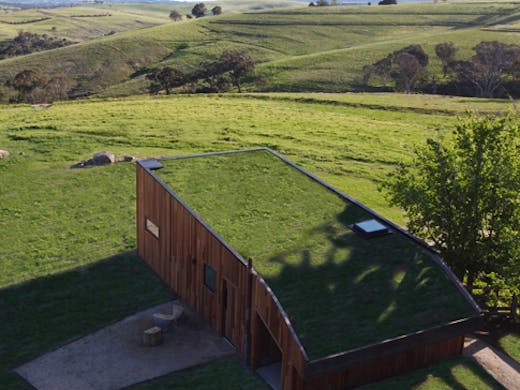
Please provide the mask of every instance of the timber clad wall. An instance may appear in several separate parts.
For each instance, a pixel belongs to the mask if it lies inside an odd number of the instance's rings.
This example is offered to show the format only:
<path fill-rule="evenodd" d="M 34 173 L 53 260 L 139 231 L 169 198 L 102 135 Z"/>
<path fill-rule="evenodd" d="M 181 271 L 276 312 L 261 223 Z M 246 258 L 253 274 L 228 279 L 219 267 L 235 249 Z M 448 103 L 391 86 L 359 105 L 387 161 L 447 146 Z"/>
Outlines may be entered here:
<path fill-rule="evenodd" d="M 463 320 L 445 326 L 386 341 L 361 349 L 359 353 L 352 351 L 312 361 L 308 357 L 293 329 L 288 318 L 276 297 L 260 275 L 253 269 L 209 227 L 192 212 L 155 174 L 138 163 L 136 167 L 137 219 L 137 242 L 139 255 L 168 285 L 202 315 L 218 333 L 227 338 L 236 348 L 237 353 L 255 369 L 266 362 L 281 361 L 281 389 L 326 389 L 347 388 L 378 380 L 423 366 L 443 358 L 461 353 L 463 344 L 463 334 L 472 328 L 475 318 Z M 215 270 L 215 286 L 214 292 L 204 284 L 204 264 Z M 145 228 L 147 219 L 159 228 L 159 238 Z"/>
<path fill-rule="evenodd" d="M 350 367 L 344 370 L 331 373 L 307 380 L 305 389 L 338 389 L 355 387 L 367 383 L 367 380 L 371 381 L 377 381 L 392 376 L 398 375 L 427 365 L 433 362 L 449 357 L 459 355 L 462 351 L 464 336 L 459 336 L 433 344 L 421 345 L 410 350 L 384 357 L 375 359 L 365 363 Z"/>
<path fill-rule="evenodd" d="M 138 253 L 165 282 L 194 308 L 222 335 L 232 342 L 241 356 L 251 361 L 255 368 L 267 352 L 261 347 L 270 341 L 254 338 L 258 331 L 258 318 L 263 322 L 282 353 L 282 376 L 288 382 L 285 388 L 291 388 L 289 381 L 302 381 L 305 361 L 303 353 L 283 311 L 269 288 L 256 272 L 250 272 L 247 265 L 216 238 L 214 234 L 205 226 L 151 174 L 138 164 L 137 169 L 137 219 Z M 204 264 L 211 266 L 216 271 L 216 288 L 214 293 L 204 285 Z M 146 230 L 145 222 L 147 218 L 159 227 L 159 240 Z M 245 346 L 246 336 L 251 331 L 250 339 L 261 343 L 253 343 L 248 357 Z M 247 329 L 251 322 L 251 330 Z"/>

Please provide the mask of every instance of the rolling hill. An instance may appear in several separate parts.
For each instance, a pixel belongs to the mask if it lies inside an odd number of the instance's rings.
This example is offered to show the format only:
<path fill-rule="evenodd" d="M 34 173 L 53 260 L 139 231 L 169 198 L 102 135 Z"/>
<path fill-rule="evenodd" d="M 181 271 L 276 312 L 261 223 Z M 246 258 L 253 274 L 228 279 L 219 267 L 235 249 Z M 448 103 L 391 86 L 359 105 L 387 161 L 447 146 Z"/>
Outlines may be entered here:
<path fill-rule="evenodd" d="M 505 42 L 518 42 L 520 35 L 517 26 L 520 21 L 520 2 L 498 2 L 494 3 L 471 3 L 403 4 L 391 7 L 306 7 L 227 14 L 177 23 L 169 22 L 155 27 L 136 29 L 90 40 L 68 47 L 0 61 L 0 78 L 8 80 L 23 69 L 38 67 L 50 76 L 65 75 L 75 85 L 102 96 L 122 96 L 146 92 L 147 83 L 141 71 L 145 68 L 175 64 L 187 68 L 195 66 L 203 59 L 216 58 L 225 48 L 237 48 L 249 50 L 257 62 L 257 73 L 266 81 L 260 88 L 250 84 L 250 88 L 271 91 L 327 91 L 336 92 L 356 90 L 360 73 L 362 67 L 398 48 L 413 43 L 422 44 L 430 56 L 433 67 L 438 69 L 440 64 L 434 57 L 434 47 L 436 43 L 450 40 L 458 44 L 460 56 L 468 56 L 473 46 L 482 40 L 499 40 Z"/>

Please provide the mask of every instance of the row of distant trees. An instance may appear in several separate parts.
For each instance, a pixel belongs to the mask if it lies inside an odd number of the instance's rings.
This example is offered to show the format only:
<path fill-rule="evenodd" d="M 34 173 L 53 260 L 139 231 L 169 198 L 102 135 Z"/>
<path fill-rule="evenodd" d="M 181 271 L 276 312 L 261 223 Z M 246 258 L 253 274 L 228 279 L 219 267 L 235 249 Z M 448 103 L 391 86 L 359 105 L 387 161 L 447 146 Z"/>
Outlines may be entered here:
<path fill-rule="evenodd" d="M 250 54 L 244 51 L 236 50 L 225 50 L 216 61 L 202 61 L 197 68 L 187 71 L 178 67 L 170 66 L 154 69 L 147 74 L 147 79 L 150 80 L 149 93 L 154 94 L 162 92 L 169 94 L 174 90 L 182 87 L 185 91 L 192 92 L 225 92 L 230 90 L 232 86 L 236 87 L 239 93 L 241 89 L 242 79 L 254 70 L 254 62 Z"/>
<path fill-rule="evenodd" d="M 412 45 L 402 48 L 371 64 L 364 66 L 362 80 L 363 85 L 368 86 L 371 79 L 377 76 L 385 88 L 390 79 L 394 81 L 395 90 L 409 92 L 420 90 L 427 92 L 457 94 L 484 97 L 490 97 L 514 95 L 520 95 L 520 45 L 503 43 L 496 41 L 482 41 L 472 49 L 475 53 L 470 59 L 464 60 L 457 59 L 458 47 L 451 42 L 438 43 L 435 48 L 435 52 L 442 64 L 442 75 L 433 75 L 428 71 L 429 57 L 420 45 Z"/>
<path fill-rule="evenodd" d="M 35 67 L 22 70 L 15 75 L 12 79 L 5 82 L 4 85 L 11 88 L 18 94 L 10 100 L 13 102 L 39 103 L 70 98 L 70 94 L 73 86 L 70 80 L 63 76 L 47 77 L 40 69 Z"/>
<path fill-rule="evenodd" d="M 204 3 L 197 3 L 192 9 L 190 14 L 186 14 L 186 18 L 190 19 L 194 17 L 197 18 L 203 17 L 208 14 L 209 11 Z M 174 21 L 181 21 L 183 17 L 181 13 L 176 10 L 171 10 L 169 17 Z M 211 10 L 211 15 L 220 15 L 223 11 L 221 6 L 214 6 Z"/>
<path fill-rule="evenodd" d="M 5 58 L 28 54 L 30 53 L 57 48 L 75 43 L 64 38 L 58 38 L 50 36 L 46 34 L 39 34 L 21 31 L 15 38 L 7 41 L 0 45 L 0 60 Z"/>

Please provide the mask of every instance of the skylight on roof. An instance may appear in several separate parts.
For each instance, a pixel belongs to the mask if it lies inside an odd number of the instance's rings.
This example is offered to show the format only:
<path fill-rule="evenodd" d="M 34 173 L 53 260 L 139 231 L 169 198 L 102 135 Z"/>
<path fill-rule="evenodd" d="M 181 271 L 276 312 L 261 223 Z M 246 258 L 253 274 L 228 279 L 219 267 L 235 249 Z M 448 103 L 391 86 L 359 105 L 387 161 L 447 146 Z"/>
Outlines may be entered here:
<path fill-rule="evenodd" d="M 144 159 L 146 160 L 141 160 L 141 165 L 145 168 L 152 170 L 155 170 L 163 168 L 163 166 L 158 160 L 154 159 Z"/>
<path fill-rule="evenodd" d="M 369 238 L 386 235 L 386 234 L 391 233 L 387 226 L 384 225 L 378 221 L 374 219 L 369 219 L 371 220 L 367 220 L 353 224 L 353 230 L 365 238 Z"/>

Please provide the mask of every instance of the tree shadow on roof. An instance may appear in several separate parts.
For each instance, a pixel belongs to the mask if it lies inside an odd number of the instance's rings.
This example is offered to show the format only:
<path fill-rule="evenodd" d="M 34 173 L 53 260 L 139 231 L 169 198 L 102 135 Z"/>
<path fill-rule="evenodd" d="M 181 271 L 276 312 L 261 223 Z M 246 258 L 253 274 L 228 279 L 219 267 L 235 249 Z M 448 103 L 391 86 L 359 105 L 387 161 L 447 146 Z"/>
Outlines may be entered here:
<path fill-rule="evenodd" d="M 355 206 L 349 205 L 331 221 L 309 230 L 309 240 L 316 240 L 323 243 L 318 249 L 313 245 L 306 246 L 307 241 L 292 250 L 273 256 L 269 261 L 282 267 L 277 276 L 264 278 L 271 287 L 288 315 L 294 328 L 311 359 L 321 357 L 450 322 L 470 314 L 469 307 L 462 296 L 432 260 L 423 248 L 398 233 L 371 239 L 364 239 L 348 228 L 352 223 L 368 217 Z"/>

